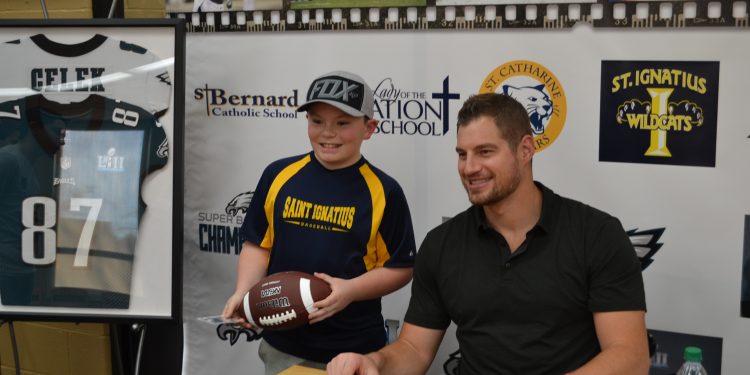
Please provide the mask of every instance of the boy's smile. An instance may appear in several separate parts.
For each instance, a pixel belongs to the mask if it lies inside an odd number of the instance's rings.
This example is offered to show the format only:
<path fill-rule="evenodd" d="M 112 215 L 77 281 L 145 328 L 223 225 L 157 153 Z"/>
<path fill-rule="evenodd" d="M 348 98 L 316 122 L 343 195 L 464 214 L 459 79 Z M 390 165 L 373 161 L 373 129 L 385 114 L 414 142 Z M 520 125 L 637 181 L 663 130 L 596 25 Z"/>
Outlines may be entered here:
<path fill-rule="evenodd" d="M 307 110 L 308 128 L 308 134 L 315 156 L 322 165 L 331 170 L 344 168 L 354 164 L 361 158 L 360 148 L 363 141 L 370 138 L 378 122 L 371 119 L 367 120 L 363 117 L 355 117 L 347 114 L 335 107 L 325 103 L 316 103 Z"/>

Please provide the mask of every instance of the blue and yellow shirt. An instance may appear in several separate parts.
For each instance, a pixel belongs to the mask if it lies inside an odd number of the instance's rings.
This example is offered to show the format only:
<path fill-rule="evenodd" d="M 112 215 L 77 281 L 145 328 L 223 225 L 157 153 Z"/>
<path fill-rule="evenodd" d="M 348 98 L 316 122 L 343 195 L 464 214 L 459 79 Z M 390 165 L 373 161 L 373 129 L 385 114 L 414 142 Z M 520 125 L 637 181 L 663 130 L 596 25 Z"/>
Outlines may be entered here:
<path fill-rule="evenodd" d="M 271 251 L 267 274 L 285 271 L 321 272 L 340 278 L 348 279 L 356 277 L 376 267 L 412 267 L 416 251 L 415 242 L 410 214 L 403 191 L 395 180 L 362 158 L 352 166 L 336 170 L 328 170 L 317 161 L 312 153 L 279 160 L 269 165 L 263 173 L 256 189 L 240 232 L 243 241 L 249 241 Z M 365 352 L 376 350 L 385 345 L 385 334 L 379 299 L 354 302 L 345 309 L 325 321 L 290 331 L 274 332 L 264 331 L 264 340 L 281 351 L 313 361 L 326 362 L 338 353 L 346 351 Z"/>

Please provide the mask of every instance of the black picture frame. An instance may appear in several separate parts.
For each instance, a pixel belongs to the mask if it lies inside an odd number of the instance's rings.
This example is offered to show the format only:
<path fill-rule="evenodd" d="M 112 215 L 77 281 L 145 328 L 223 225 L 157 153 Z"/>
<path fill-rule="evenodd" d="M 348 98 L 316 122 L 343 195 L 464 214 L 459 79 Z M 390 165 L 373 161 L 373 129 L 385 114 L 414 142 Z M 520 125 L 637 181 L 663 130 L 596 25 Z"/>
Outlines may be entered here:
<path fill-rule="evenodd" d="M 46 40 L 57 44 L 81 46 L 96 39 L 95 45 L 103 40 L 102 36 L 137 55 L 152 54 L 155 58 L 143 75 L 154 74 L 154 69 L 163 69 L 169 74 L 156 77 L 172 87 L 167 99 L 162 102 L 165 106 L 142 106 L 137 102 L 157 91 L 145 86 L 141 90 L 127 89 L 128 95 L 108 90 L 121 82 L 126 82 L 144 71 L 143 62 L 134 63 L 132 69 L 121 68 L 125 58 L 109 55 L 110 61 L 83 61 L 80 66 L 91 66 L 91 75 L 85 76 L 88 84 L 83 84 L 77 68 L 55 68 L 56 58 L 37 54 L 40 61 L 30 61 L 25 54 L 3 55 L 3 64 L 23 66 L 29 83 L 19 91 L 18 74 L 0 74 L 0 102 L 40 94 L 46 99 L 56 102 L 78 101 L 55 95 L 64 92 L 82 91 L 82 95 L 101 96 L 120 102 L 127 102 L 153 115 L 155 128 L 163 129 L 169 147 L 167 163 L 154 171 L 145 171 L 141 163 L 141 182 L 136 193 L 146 206 L 136 221 L 137 239 L 128 241 L 136 242 L 129 258 L 131 275 L 129 289 L 117 293 L 127 295 L 127 304 L 109 305 L 109 300 L 99 301 L 96 292 L 83 299 L 94 302 L 79 303 L 75 296 L 63 303 L 52 302 L 0 305 L 0 320 L 61 321 L 83 322 L 142 323 L 182 320 L 182 276 L 183 218 L 185 29 L 184 21 L 175 19 L 135 20 L 95 20 L 16 20 L 0 21 L 0 44 L 20 39 L 33 48 L 31 36 L 43 34 Z M 52 89 L 34 87 L 34 78 L 49 85 Z M 62 263 L 63 256 L 59 254 L 52 262 Z M 105 71 L 98 70 L 94 75 L 94 67 L 106 67 Z M 58 279 L 47 290 L 58 287 Z M 76 78 L 60 80 L 63 75 Z M 62 254 L 55 245 L 55 253 Z M 41 294 L 38 289 L 34 289 L 34 294 Z M 38 71 L 29 73 L 35 66 Z M 59 62 L 61 66 L 69 62 Z"/>

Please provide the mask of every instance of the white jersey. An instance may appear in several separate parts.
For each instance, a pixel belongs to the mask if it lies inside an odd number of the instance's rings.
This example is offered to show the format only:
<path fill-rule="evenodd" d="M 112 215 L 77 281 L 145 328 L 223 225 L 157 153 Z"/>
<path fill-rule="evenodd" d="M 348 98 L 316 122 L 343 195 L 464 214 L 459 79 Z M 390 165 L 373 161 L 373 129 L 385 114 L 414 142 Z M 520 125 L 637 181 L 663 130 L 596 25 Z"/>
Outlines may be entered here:
<path fill-rule="evenodd" d="M 29 37 L 0 43 L 0 56 L 13 58 L 4 58 L 0 71 L 0 102 L 42 93 L 49 99 L 62 103 L 82 101 L 90 94 L 96 94 L 133 104 L 159 116 L 169 107 L 171 91 L 171 83 L 166 63 L 143 47 L 98 34 L 83 42 L 75 44 L 63 44 L 52 41 L 43 34 L 39 34 Z"/>

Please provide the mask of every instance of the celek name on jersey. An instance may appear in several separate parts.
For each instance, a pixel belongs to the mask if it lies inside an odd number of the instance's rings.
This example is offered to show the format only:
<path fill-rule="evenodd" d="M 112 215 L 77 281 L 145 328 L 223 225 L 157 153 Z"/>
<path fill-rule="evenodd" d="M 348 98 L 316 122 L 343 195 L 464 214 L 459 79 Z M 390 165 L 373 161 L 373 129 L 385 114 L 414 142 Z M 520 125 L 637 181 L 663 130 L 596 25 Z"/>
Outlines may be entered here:
<path fill-rule="evenodd" d="M 77 67 L 72 69 L 66 68 L 35 68 L 31 70 L 31 82 L 30 86 L 33 90 L 47 92 L 81 91 L 98 92 L 104 92 L 105 90 L 101 80 L 105 68 L 99 67 Z"/>

